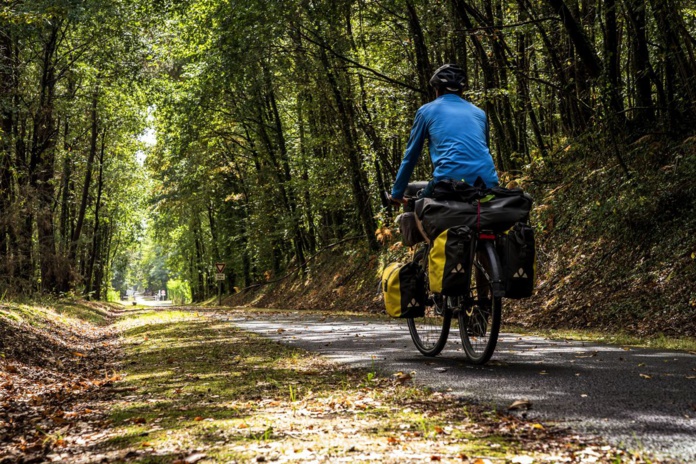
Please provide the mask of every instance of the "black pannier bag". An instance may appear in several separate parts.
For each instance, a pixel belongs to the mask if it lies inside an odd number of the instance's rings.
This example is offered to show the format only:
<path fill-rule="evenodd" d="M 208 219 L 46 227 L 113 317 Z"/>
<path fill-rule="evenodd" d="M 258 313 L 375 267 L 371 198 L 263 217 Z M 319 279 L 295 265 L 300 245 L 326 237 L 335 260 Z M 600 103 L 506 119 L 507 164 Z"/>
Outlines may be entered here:
<path fill-rule="evenodd" d="M 396 318 L 408 318 L 423 317 L 425 312 L 425 282 L 424 273 L 417 261 L 405 264 L 397 263 L 393 263 L 389 265 L 384 269 L 381 281 L 382 289 L 386 311 L 389 316 Z"/>
<path fill-rule="evenodd" d="M 470 258 L 473 232 L 468 226 L 459 226 L 443 231 L 432 243 L 428 257 L 428 275 L 430 288 L 432 292 L 450 296 L 460 296 L 465 294 L 469 289 L 470 272 L 471 268 Z"/>
<path fill-rule="evenodd" d="M 527 224 L 517 223 L 507 232 L 499 236 L 497 243 L 497 250 L 499 255 L 505 283 L 505 298 L 520 299 L 532 296 L 535 284 L 536 264 L 534 233 L 533 228 Z"/>
<path fill-rule="evenodd" d="M 406 246 L 411 247 L 425 240 L 418 227 L 415 213 L 411 212 L 405 212 L 398 216 L 396 220 L 398 224 L 402 238 L 402 243 Z"/>
<path fill-rule="evenodd" d="M 531 197 L 519 189 L 508 189 L 497 187 L 490 189 L 475 189 L 469 186 L 469 193 L 461 195 L 460 200 L 447 199 L 425 198 L 417 200 L 415 210 L 416 214 L 420 220 L 424 231 L 432 241 L 444 231 L 454 226 L 465 225 L 477 231 L 485 230 L 497 233 L 504 232 L 518 222 L 527 222 L 532 204 Z M 440 198 L 455 198 L 459 194 L 455 193 L 449 196 L 440 194 Z M 473 194 L 473 190 L 479 193 Z M 464 201 L 465 195 L 468 201 Z"/>

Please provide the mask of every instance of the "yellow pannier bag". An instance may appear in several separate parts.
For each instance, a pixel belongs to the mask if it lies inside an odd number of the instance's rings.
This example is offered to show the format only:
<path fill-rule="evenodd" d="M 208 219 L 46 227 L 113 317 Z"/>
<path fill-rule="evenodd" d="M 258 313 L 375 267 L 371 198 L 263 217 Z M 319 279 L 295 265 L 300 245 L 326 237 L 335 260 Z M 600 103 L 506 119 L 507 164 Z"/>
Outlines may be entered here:
<path fill-rule="evenodd" d="M 471 267 L 470 261 L 472 241 L 472 230 L 467 226 L 459 226 L 445 230 L 432 242 L 428 257 L 428 272 L 430 291 L 449 296 L 460 296 L 468 292 Z"/>
<path fill-rule="evenodd" d="M 386 311 L 389 316 L 396 318 L 406 318 L 423 317 L 425 308 L 425 292 L 424 275 L 418 263 L 412 262 L 407 264 L 397 263 L 393 263 L 389 265 L 384 269 L 381 282 Z"/>

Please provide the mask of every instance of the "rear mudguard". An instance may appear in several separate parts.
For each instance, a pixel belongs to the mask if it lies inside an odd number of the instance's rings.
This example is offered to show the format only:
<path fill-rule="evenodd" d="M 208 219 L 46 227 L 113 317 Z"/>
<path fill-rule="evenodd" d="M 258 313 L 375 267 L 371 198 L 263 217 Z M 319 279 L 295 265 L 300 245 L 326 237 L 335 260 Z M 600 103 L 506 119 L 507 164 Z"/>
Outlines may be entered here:
<path fill-rule="evenodd" d="M 493 241 L 480 241 L 479 243 L 478 258 L 483 265 L 490 273 L 490 279 L 492 283 L 493 296 L 497 298 L 501 298 L 505 296 L 505 285 L 503 278 L 502 271 L 498 255 L 495 248 Z"/>

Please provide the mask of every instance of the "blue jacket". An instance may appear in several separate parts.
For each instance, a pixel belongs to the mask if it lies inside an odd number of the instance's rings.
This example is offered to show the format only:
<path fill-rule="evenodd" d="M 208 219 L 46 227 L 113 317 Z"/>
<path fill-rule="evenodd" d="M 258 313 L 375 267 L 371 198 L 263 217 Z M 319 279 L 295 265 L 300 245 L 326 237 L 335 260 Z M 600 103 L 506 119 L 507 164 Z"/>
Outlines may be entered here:
<path fill-rule="evenodd" d="M 488 122 L 484 111 L 455 94 L 446 94 L 424 105 L 417 111 L 406 150 L 393 187 L 392 196 L 398 199 L 402 198 L 405 190 L 422 150 L 425 138 L 429 139 L 429 151 L 434 168 L 433 177 L 436 181 L 448 179 L 461 180 L 473 185 L 479 175 L 488 187 L 498 186 L 498 176 L 487 144 L 488 132 Z"/>

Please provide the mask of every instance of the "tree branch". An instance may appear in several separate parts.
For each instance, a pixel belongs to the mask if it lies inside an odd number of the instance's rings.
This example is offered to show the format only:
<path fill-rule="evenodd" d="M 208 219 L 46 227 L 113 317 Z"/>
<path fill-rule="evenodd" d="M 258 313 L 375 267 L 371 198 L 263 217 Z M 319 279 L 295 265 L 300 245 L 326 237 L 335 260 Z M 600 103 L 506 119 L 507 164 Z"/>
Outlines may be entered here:
<path fill-rule="evenodd" d="M 403 82 L 394 79 L 376 70 L 366 66 L 337 52 L 322 42 L 320 42 L 311 38 L 300 30 L 299 33 L 305 40 L 318 46 L 327 51 L 337 58 L 353 65 L 359 68 L 369 72 L 379 77 L 383 80 L 392 84 L 407 88 L 421 94 L 426 94 L 423 90 Z M 308 32 L 314 35 L 311 31 Z"/>

